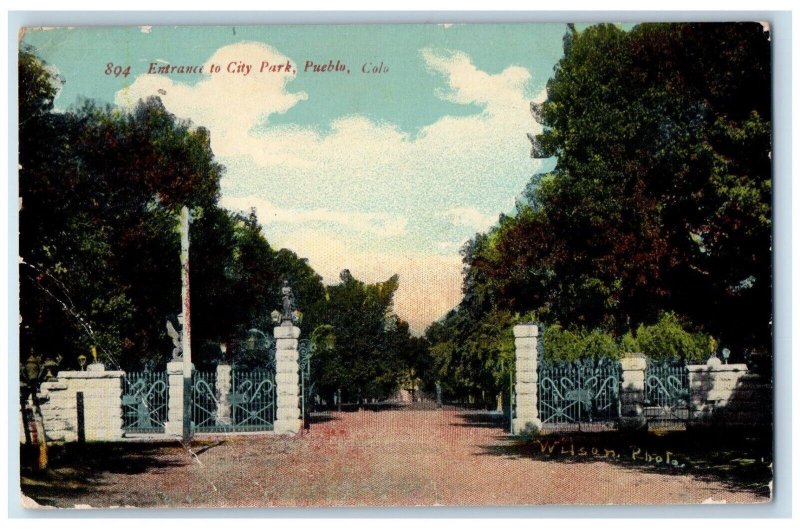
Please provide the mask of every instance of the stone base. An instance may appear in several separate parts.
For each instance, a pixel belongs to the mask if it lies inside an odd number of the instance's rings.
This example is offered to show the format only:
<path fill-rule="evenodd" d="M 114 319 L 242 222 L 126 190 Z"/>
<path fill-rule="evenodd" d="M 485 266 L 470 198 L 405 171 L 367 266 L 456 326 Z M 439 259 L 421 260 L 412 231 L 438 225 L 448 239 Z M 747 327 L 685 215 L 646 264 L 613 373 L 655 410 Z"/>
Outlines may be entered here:
<path fill-rule="evenodd" d="M 299 433 L 302 428 L 302 420 L 298 418 L 299 419 L 279 419 L 275 421 L 273 431 L 277 434 L 289 434 L 293 435 Z"/>
<path fill-rule="evenodd" d="M 541 431 L 542 423 L 540 419 L 533 419 L 515 418 L 513 420 L 514 434 L 521 436 L 532 436 L 536 435 Z"/>
<path fill-rule="evenodd" d="M 627 431 L 640 431 L 648 429 L 648 424 L 646 418 L 642 416 L 635 416 L 633 417 L 619 417 L 619 429 Z"/>
<path fill-rule="evenodd" d="M 165 434 L 167 435 L 181 437 L 183 436 L 183 426 L 182 422 L 169 421 L 165 423 Z"/>

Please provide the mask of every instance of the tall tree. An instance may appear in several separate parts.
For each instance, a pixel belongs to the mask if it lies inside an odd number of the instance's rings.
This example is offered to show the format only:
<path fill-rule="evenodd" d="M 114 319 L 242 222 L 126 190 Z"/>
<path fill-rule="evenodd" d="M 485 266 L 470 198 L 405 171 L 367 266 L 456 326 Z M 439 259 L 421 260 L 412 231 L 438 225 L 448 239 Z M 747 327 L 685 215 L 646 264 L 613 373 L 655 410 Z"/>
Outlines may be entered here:
<path fill-rule="evenodd" d="M 535 178 L 527 193 L 528 203 L 511 223 L 499 226 L 495 253 L 477 261 L 483 273 L 498 284 L 502 300 L 518 311 L 545 309 L 557 320 L 621 332 L 642 322 L 653 322 L 661 311 L 674 310 L 696 326 L 721 337 L 725 343 L 743 347 L 769 348 L 771 305 L 771 120 L 769 35 L 760 24 L 642 24 L 627 32 L 610 25 L 593 26 L 579 33 L 570 27 L 565 38 L 565 53 L 547 86 L 547 101 L 531 108 L 545 131 L 533 139 L 535 157 L 557 157 L 555 170 Z M 507 295 L 516 290 L 525 296 Z"/>
<path fill-rule="evenodd" d="M 494 388 L 487 371 L 498 375 L 504 337 L 518 315 L 553 325 L 549 336 L 564 328 L 566 335 L 580 338 L 583 354 L 586 340 L 603 341 L 598 350 L 620 349 L 613 337 L 641 335 L 643 350 L 651 335 L 664 334 L 693 346 L 683 348 L 681 356 L 701 356 L 718 342 L 740 355 L 748 349 L 769 350 L 771 338 L 771 96 L 769 35 L 760 24 L 643 24 L 626 31 L 611 25 L 592 26 L 580 32 L 569 26 L 564 39 L 564 54 L 548 83 L 546 102 L 532 105 L 533 117 L 544 126 L 543 134 L 532 136 L 534 157 L 556 157 L 555 169 L 532 177 L 513 216 L 505 216 L 486 233 L 477 234 L 464 248 L 464 298 L 459 307 L 427 330 L 435 371 L 451 396 L 461 398 Z"/>
<path fill-rule="evenodd" d="M 292 252 L 272 250 L 253 215 L 245 216 L 224 210 L 217 205 L 222 167 L 215 162 L 206 130 L 169 114 L 157 98 L 141 101 L 131 113 L 89 102 L 65 112 L 53 112 L 53 101 L 62 80 L 28 50 L 20 53 L 20 254 L 22 355 L 32 347 L 48 356 L 64 355 L 64 367 L 76 367 L 76 357 L 97 345 L 101 360 L 135 370 L 144 363 L 164 363 L 172 350 L 165 331 L 165 321 L 180 312 L 180 278 L 177 212 L 184 204 L 193 209 L 195 219 L 191 228 L 191 250 L 195 360 L 200 362 L 218 359 L 220 342 L 229 341 L 251 328 L 267 331 L 270 311 L 278 306 L 278 287 L 284 277 L 296 281 L 314 324 L 324 292 L 320 277 Z"/>

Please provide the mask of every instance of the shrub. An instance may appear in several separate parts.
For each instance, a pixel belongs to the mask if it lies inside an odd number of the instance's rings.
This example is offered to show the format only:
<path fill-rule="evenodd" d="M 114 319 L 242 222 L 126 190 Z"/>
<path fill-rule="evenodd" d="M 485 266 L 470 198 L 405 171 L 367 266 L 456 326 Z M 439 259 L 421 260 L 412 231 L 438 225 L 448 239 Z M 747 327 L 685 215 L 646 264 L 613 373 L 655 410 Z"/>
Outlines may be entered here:
<path fill-rule="evenodd" d="M 588 357 L 597 358 L 618 358 L 622 355 L 620 348 L 613 336 L 601 330 L 596 329 L 589 332 L 582 330 L 567 330 L 558 324 L 546 326 L 543 337 L 544 357 L 548 360 L 574 360 Z"/>
<path fill-rule="evenodd" d="M 633 346 L 633 341 L 638 347 L 638 351 L 655 360 L 674 359 L 703 362 L 712 354 L 715 341 L 705 333 L 690 333 L 685 330 L 674 313 L 667 312 L 661 314 L 657 323 L 649 326 L 640 325 L 636 331 L 635 340 L 623 338 L 627 347 Z"/>
<path fill-rule="evenodd" d="M 598 329 L 588 331 L 580 329 L 565 329 L 558 323 L 546 327 L 543 334 L 544 359 L 549 360 L 573 360 L 585 358 L 619 358 L 625 354 L 642 353 L 654 360 L 679 359 L 692 362 L 703 362 L 715 351 L 717 342 L 714 338 L 703 333 L 690 333 L 683 327 L 675 314 L 671 312 L 661 313 L 658 321 L 651 325 L 640 325 L 635 332 L 631 330 L 618 339 L 609 333 Z"/>

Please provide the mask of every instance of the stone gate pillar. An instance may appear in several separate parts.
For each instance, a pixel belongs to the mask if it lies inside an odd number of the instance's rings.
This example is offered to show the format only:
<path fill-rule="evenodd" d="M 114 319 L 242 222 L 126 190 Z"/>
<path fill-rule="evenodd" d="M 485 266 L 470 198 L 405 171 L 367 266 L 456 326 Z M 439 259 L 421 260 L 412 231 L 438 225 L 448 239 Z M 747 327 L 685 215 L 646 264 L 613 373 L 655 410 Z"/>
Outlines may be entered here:
<path fill-rule="evenodd" d="M 168 414 L 167 421 L 165 425 L 165 433 L 168 435 L 183 437 L 184 413 L 184 364 L 182 359 L 177 359 L 172 361 L 167 364 L 168 383 Z"/>
<path fill-rule="evenodd" d="M 539 418 L 537 393 L 538 385 L 538 367 L 537 348 L 538 326 L 534 324 L 515 325 L 513 330 L 515 339 L 516 363 L 515 397 L 516 411 L 516 417 L 513 421 L 514 433 L 520 435 L 528 435 L 537 433 L 541 428 L 542 423 Z"/>
<path fill-rule="evenodd" d="M 289 320 L 285 320 L 273 330 L 276 341 L 276 394 L 277 398 L 276 407 L 276 419 L 274 425 L 274 432 L 280 434 L 296 434 L 301 430 L 302 424 L 300 404 L 300 389 L 298 340 L 300 336 L 300 329 Z"/>
<path fill-rule="evenodd" d="M 647 365 L 647 358 L 641 354 L 634 354 L 623 357 L 620 361 L 622 372 L 622 378 L 620 382 L 620 397 L 621 413 L 619 425 L 620 429 L 631 430 L 641 430 L 647 428 L 647 422 L 644 416 L 645 384 L 645 376 Z"/>
<path fill-rule="evenodd" d="M 230 397 L 232 386 L 232 367 L 227 364 L 218 364 L 216 372 L 217 412 L 216 423 L 220 425 L 230 425 L 232 422 L 232 405 Z"/>

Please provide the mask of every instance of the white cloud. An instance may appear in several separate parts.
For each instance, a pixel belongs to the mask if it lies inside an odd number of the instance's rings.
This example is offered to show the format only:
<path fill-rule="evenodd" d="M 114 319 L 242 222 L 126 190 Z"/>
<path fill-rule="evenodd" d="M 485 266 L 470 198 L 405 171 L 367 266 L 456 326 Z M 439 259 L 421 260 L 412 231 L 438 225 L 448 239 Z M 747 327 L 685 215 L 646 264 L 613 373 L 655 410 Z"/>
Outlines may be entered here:
<path fill-rule="evenodd" d="M 378 122 L 361 115 L 344 116 L 320 128 L 270 124 L 270 117 L 285 112 L 311 97 L 325 97 L 323 93 L 290 92 L 291 74 L 211 75 L 192 85 L 157 75 L 140 75 L 129 88 L 116 94 L 116 103 L 129 107 L 140 98 L 160 93 L 166 108 L 181 118 L 189 118 L 211 130 L 211 147 L 227 170 L 221 182 L 224 206 L 245 211 L 254 205 L 273 245 L 288 247 L 304 257 L 329 281 L 336 281 L 343 267 L 368 281 L 384 280 L 396 272 L 401 276 L 396 311 L 419 331 L 460 301 L 461 261 L 458 251 L 467 235 L 464 229 L 481 230 L 490 227 L 528 181 L 538 162 L 529 159 L 530 145 L 525 134 L 542 131 L 529 114 L 531 76 L 527 69 L 511 65 L 496 75 L 479 70 L 465 53 L 424 49 L 419 56 L 431 73 L 442 78 L 446 86 L 438 95 L 445 100 L 464 105 L 477 105 L 479 110 L 472 115 L 444 116 L 412 134 L 389 122 Z M 223 64 L 236 60 L 259 64 L 263 60 L 273 63 L 297 62 L 263 43 L 242 43 L 220 48 L 206 63 Z M 443 218 L 448 220 L 452 229 L 440 234 Z M 423 238 L 429 247 L 420 248 Z"/>
<path fill-rule="evenodd" d="M 438 250 L 444 253 L 448 253 L 459 252 L 465 241 L 460 242 L 451 240 L 446 241 L 440 241 L 435 244 Z"/>
<path fill-rule="evenodd" d="M 287 224 L 294 225 L 314 223 L 322 223 L 344 227 L 359 233 L 370 233 L 384 237 L 402 236 L 406 232 L 407 218 L 381 213 L 344 212 L 321 208 L 310 210 L 283 208 L 276 205 L 264 198 L 251 196 L 245 197 L 232 197 L 224 196 L 220 202 L 223 206 L 233 210 L 248 212 L 252 207 L 256 209 L 259 220 L 263 225 L 278 224 Z"/>
<path fill-rule="evenodd" d="M 166 108 L 181 118 L 188 118 L 212 131 L 212 148 L 218 156 L 249 155 L 253 147 L 251 129 L 255 126 L 268 121 L 271 115 L 284 112 L 309 96 L 303 92 L 291 93 L 285 90 L 287 82 L 295 78 L 296 73 L 283 73 L 259 72 L 259 66 L 264 61 L 273 64 L 283 64 L 289 59 L 271 47 L 262 43 L 243 42 L 221 48 L 203 64 L 204 72 L 209 72 L 211 65 L 221 66 L 221 73 L 206 74 L 203 79 L 193 85 L 174 81 L 165 75 L 147 74 L 138 76 L 131 86 L 116 93 L 115 103 L 124 107 L 132 107 L 140 99 L 159 94 Z M 226 72 L 229 63 L 246 63 L 255 65 L 254 69 L 246 75 Z"/>
<path fill-rule="evenodd" d="M 421 54 L 430 71 L 445 75 L 450 91 L 440 91 L 439 96 L 446 100 L 462 104 L 475 104 L 486 105 L 488 111 L 493 114 L 510 110 L 515 113 L 521 105 L 527 105 L 529 100 L 525 95 L 525 90 L 532 77 L 526 68 L 511 65 L 499 74 L 493 75 L 478 69 L 472 62 L 469 56 L 461 52 L 447 51 L 436 51 L 429 49 L 422 49 Z"/>
<path fill-rule="evenodd" d="M 467 207 L 452 208 L 438 214 L 439 216 L 444 217 L 455 226 L 465 226 L 478 231 L 484 231 L 496 223 L 498 219 L 498 215 L 484 214 L 475 208 Z"/>

